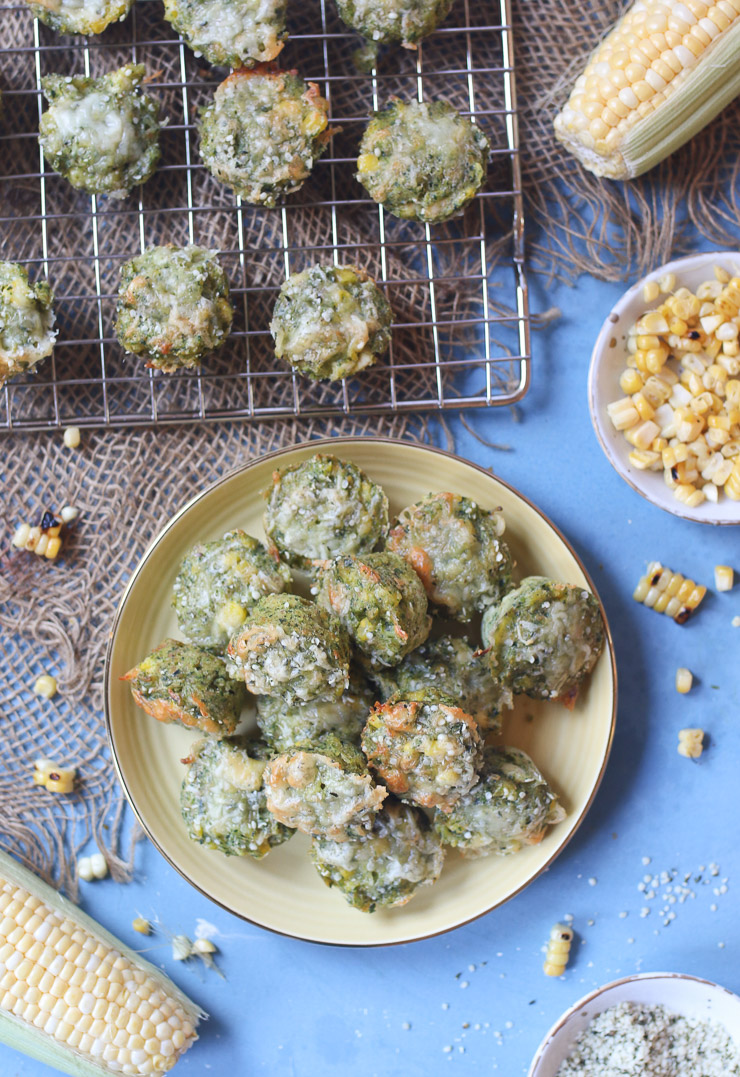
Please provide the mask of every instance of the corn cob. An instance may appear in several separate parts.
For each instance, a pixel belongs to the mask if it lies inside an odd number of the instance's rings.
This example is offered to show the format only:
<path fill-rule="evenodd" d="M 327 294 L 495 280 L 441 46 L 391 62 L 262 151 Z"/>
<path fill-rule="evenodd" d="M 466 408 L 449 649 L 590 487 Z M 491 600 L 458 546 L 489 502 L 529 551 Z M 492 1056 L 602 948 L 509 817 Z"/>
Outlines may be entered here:
<path fill-rule="evenodd" d="M 740 0 L 637 0 L 595 50 L 554 124 L 556 137 L 594 174 L 612 179 L 630 179 L 650 169 L 687 141 L 724 109 L 740 92 Z"/>
<path fill-rule="evenodd" d="M 203 1013 L 157 969 L 140 958 L 91 919 L 7 855 L 0 853 L 0 1040 L 73 1077 L 99 1077 L 112 1074 L 153 1075 L 168 1072 L 197 1037 L 195 1029 Z"/>
<path fill-rule="evenodd" d="M 635 600 L 659 612 L 671 617 L 679 624 L 685 623 L 704 598 L 707 588 L 664 567 L 658 562 L 653 562 L 648 565 L 646 574 L 640 579 L 633 595 Z"/>

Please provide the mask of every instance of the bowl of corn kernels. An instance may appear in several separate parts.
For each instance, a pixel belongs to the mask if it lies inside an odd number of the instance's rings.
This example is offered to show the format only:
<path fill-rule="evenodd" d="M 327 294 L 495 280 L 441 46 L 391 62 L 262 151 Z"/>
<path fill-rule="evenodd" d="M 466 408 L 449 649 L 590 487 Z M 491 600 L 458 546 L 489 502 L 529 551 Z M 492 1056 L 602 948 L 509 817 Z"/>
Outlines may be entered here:
<path fill-rule="evenodd" d="M 660 267 L 630 288 L 614 307 L 600 331 L 592 355 L 589 379 L 589 404 L 595 432 L 612 466 L 638 493 L 657 506 L 680 517 L 711 524 L 740 524 L 740 251 L 720 251 L 691 255 Z"/>

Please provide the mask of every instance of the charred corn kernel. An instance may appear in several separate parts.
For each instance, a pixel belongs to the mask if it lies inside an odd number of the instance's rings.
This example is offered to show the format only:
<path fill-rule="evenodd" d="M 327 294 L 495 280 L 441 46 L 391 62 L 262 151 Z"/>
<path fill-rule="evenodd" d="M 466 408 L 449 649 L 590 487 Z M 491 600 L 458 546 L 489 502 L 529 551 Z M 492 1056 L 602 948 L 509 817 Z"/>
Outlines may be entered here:
<path fill-rule="evenodd" d="M 52 699 L 57 694 L 57 683 L 54 677 L 50 675 L 41 675 L 36 680 L 33 686 L 34 693 L 48 700 Z"/>
<path fill-rule="evenodd" d="M 74 449 L 78 448 L 81 442 L 81 436 L 80 429 L 75 426 L 65 428 L 63 438 L 64 444 L 67 448 Z"/>
<path fill-rule="evenodd" d="M 661 562 L 651 562 L 648 566 L 646 574 L 640 579 L 632 596 L 635 600 L 659 612 L 670 616 L 679 624 L 685 623 L 704 598 L 707 589 L 661 565 Z"/>
<path fill-rule="evenodd" d="M 367 173 L 376 170 L 379 163 L 378 158 L 373 152 L 359 155 L 357 162 L 358 171 L 361 173 Z"/>
<path fill-rule="evenodd" d="M 148 936 L 151 934 L 151 925 L 149 921 L 142 917 L 136 917 L 132 923 L 133 930 L 141 934 Z"/>
<path fill-rule="evenodd" d="M 55 768 L 55 764 L 50 760 L 44 757 L 39 757 L 34 762 L 34 770 L 33 779 L 35 784 L 40 785 L 45 785 L 49 775 Z"/>
<path fill-rule="evenodd" d="M 117 1073 L 140 1077 L 167 1073 L 197 1038 L 196 1027 L 203 1013 L 160 972 L 5 854 L 0 854 L 0 920 L 3 925 L 3 976 L 0 994 L 0 1039 L 66 1073 L 106 1076 Z M 42 946 L 34 957 L 34 942 Z"/>
<path fill-rule="evenodd" d="M 734 585 L 734 571 L 731 566 L 723 565 L 718 565 L 714 567 L 715 587 L 718 592 L 723 592 L 731 590 Z"/>
<path fill-rule="evenodd" d="M 636 370 L 627 369 L 621 375 L 619 384 L 622 391 L 629 396 L 637 393 L 642 390 L 644 382 L 640 373 Z"/>
<path fill-rule="evenodd" d="M 704 734 L 703 730 L 696 728 L 687 728 L 679 731 L 679 741 L 677 750 L 680 755 L 687 758 L 695 759 L 700 757 L 703 751 L 703 740 Z"/>
<path fill-rule="evenodd" d="M 675 685 L 677 692 L 681 694 L 687 694 L 691 689 L 693 682 L 693 675 L 686 667 L 679 667 L 676 672 Z"/>
<path fill-rule="evenodd" d="M 76 770 L 73 768 L 59 768 L 57 767 L 49 772 L 44 785 L 47 792 L 58 794 L 68 794 L 74 791 L 76 775 Z"/>
<path fill-rule="evenodd" d="M 568 963 L 572 942 L 574 935 L 573 929 L 566 925 L 559 923 L 553 926 L 549 937 L 543 970 L 547 976 L 561 976 Z"/>

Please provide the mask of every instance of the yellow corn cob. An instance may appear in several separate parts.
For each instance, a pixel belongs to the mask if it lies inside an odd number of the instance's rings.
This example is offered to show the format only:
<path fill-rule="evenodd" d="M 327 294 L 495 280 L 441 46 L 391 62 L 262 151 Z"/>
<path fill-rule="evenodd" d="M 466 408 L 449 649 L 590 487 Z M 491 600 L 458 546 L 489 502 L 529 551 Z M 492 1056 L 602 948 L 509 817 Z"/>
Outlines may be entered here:
<path fill-rule="evenodd" d="M 197 1037 L 195 1029 L 203 1013 L 156 968 L 144 961 L 91 919 L 7 855 L 0 853 L 0 1040 L 73 1077 L 102 1077 L 109 1074 L 152 1075 L 167 1073 Z"/>
<path fill-rule="evenodd" d="M 684 624 L 706 595 L 706 587 L 695 583 L 664 567 L 658 562 L 653 562 L 648 565 L 646 574 L 640 580 L 632 596 L 635 600 L 661 613 L 671 616 L 678 624 Z"/>
<path fill-rule="evenodd" d="M 592 173 L 611 179 L 630 179 L 650 169 L 687 141 L 724 109 L 740 92 L 740 0 L 637 0 L 592 54 L 566 105 L 555 119 L 555 135 Z"/>

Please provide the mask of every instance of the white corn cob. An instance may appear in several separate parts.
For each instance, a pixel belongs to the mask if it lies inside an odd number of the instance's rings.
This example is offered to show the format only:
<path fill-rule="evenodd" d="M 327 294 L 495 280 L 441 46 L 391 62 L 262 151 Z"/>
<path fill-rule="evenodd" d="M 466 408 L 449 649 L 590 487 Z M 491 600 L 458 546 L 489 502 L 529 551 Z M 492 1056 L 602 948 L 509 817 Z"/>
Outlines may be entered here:
<path fill-rule="evenodd" d="M 594 174 L 612 179 L 631 179 L 653 167 L 696 134 L 740 94 L 740 0 L 637 0 L 592 54 L 569 99 L 554 121 L 555 135 Z"/>
<path fill-rule="evenodd" d="M 5 854 L 0 853 L 0 1041 L 74 1077 L 100 1077 L 116 1073 L 135 1077 L 162 1074 L 170 1070 L 197 1037 L 196 1026 L 203 1013 L 158 970 L 128 948 L 54 890 Z"/>

